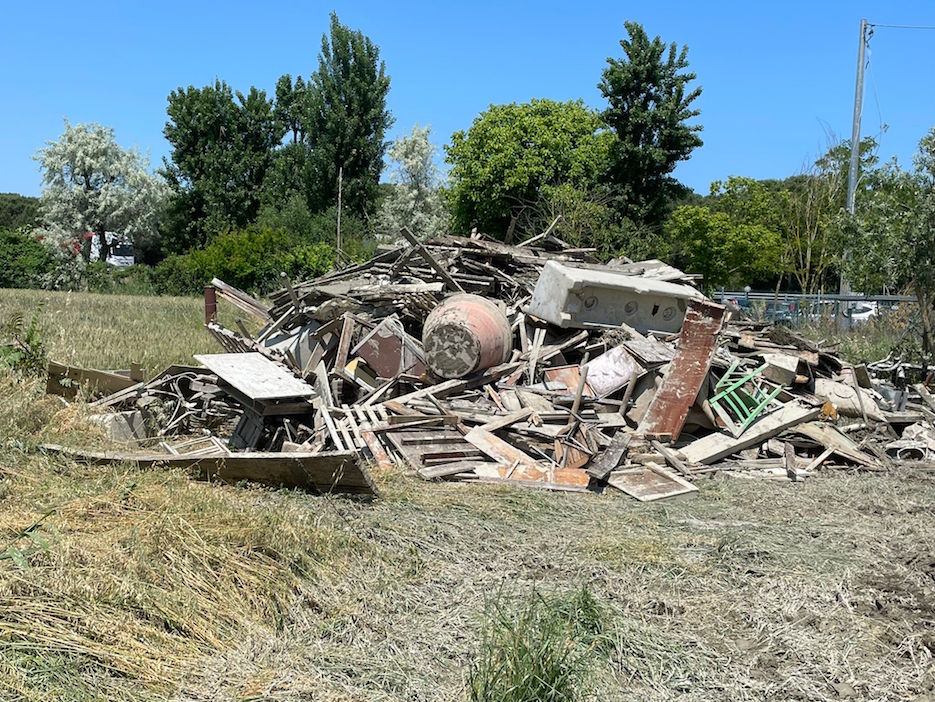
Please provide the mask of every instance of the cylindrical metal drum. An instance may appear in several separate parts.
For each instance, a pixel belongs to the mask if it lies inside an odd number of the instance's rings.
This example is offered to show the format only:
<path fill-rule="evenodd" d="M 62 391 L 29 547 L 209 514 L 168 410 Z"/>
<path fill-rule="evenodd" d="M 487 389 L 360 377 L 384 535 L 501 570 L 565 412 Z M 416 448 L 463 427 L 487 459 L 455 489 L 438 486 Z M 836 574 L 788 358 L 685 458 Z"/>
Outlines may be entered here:
<path fill-rule="evenodd" d="M 422 337 L 426 364 L 436 375 L 445 378 L 458 378 L 505 362 L 510 356 L 512 348 L 512 332 L 506 315 L 496 304 L 480 296 L 471 294 L 455 294 L 442 301 L 428 316 L 424 324 Z"/>

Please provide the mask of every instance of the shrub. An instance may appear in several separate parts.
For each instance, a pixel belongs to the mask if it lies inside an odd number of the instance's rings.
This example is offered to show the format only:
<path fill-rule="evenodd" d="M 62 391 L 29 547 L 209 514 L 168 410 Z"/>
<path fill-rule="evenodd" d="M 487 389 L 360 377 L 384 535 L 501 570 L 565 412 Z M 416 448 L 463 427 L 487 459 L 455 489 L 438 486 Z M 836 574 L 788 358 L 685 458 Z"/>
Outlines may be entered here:
<path fill-rule="evenodd" d="M 150 295 L 155 293 L 153 278 L 153 268 L 143 265 L 134 265 L 126 267 L 119 267 L 100 261 L 95 261 L 87 264 L 84 273 L 85 284 L 89 292 L 109 294 Z"/>
<path fill-rule="evenodd" d="M 53 255 L 49 248 L 36 238 L 24 231 L 8 231 L 0 231 L 0 287 L 25 288 L 39 285 L 43 276 L 54 267 Z"/>
<path fill-rule="evenodd" d="M 215 237 L 205 248 L 194 250 L 186 254 L 169 257 L 158 265 L 153 276 L 154 287 L 157 292 L 169 294 L 198 294 L 214 276 L 230 284 L 255 294 L 263 294 L 280 286 L 280 272 L 284 271 L 290 276 L 303 278 L 317 276 L 330 269 L 334 260 L 334 251 L 331 245 L 321 242 L 296 245 L 294 239 L 284 231 L 254 226 L 243 230 L 232 231 Z"/>

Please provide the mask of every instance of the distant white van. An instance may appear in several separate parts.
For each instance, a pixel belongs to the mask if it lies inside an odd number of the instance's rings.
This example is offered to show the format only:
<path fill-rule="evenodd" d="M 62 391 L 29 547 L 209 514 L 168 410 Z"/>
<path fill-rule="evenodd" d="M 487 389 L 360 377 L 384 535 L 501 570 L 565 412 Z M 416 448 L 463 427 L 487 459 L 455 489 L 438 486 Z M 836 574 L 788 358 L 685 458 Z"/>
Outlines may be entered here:
<path fill-rule="evenodd" d="M 119 267 L 126 267 L 134 265 L 135 261 L 135 252 L 132 243 L 127 241 L 120 235 L 114 232 L 106 232 L 107 239 L 111 247 L 110 253 L 107 259 L 107 263 Z M 91 236 L 91 260 L 100 260 L 100 246 L 97 236 Z"/>

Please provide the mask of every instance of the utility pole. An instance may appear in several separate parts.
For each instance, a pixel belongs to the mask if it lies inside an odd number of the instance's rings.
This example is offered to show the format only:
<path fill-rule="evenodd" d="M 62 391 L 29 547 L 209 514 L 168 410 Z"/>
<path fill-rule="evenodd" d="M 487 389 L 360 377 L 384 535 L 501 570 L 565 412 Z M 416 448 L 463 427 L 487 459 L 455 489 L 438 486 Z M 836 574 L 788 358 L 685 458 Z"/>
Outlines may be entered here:
<path fill-rule="evenodd" d="M 864 89 L 865 48 L 868 40 L 867 33 L 869 25 L 866 19 L 861 19 L 858 53 L 855 94 L 852 130 L 850 160 L 848 174 L 846 205 L 847 212 L 853 216 L 856 212 L 855 198 L 858 176 L 862 105 Z M 851 290 L 845 275 L 842 271 L 840 283 L 840 294 L 850 294 Z M 849 253 L 845 251 L 845 259 Z"/>
<path fill-rule="evenodd" d="M 338 183 L 337 212 L 336 252 L 336 261 L 339 267 L 342 260 L 341 216 L 342 206 L 342 192 L 343 170 L 343 164 L 339 166 Z"/>

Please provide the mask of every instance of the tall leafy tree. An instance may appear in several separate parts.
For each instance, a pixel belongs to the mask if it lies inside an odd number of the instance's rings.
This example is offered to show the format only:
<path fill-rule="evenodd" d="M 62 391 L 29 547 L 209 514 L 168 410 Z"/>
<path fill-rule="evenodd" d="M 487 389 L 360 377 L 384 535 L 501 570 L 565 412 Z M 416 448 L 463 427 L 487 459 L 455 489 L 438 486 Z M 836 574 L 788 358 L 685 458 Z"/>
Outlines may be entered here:
<path fill-rule="evenodd" d="M 389 149 L 389 157 L 393 165 L 390 174 L 391 191 L 384 200 L 380 211 L 379 224 L 386 233 L 393 235 L 405 226 L 417 236 L 424 237 L 445 233 L 448 225 L 448 215 L 440 185 L 440 178 L 434 161 L 437 149 L 429 139 L 431 127 L 420 128 L 417 124 L 411 132 L 398 138 Z"/>
<path fill-rule="evenodd" d="M 372 214 L 376 206 L 379 178 L 383 168 L 383 157 L 386 150 L 385 133 L 394 121 L 385 103 L 391 81 L 379 56 L 379 49 L 368 37 L 341 24 L 336 14 L 331 13 L 330 36 L 323 34 L 318 68 L 311 78 L 310 112 L 305 132 L 309 140 L 313 162 L 316 209 L 323 209 L 335 203 L 337 196 L 339 171 L 343 171 L 342 199 L 345 207 L 352 212 L 361 215 Z"/>
<path fill-rule="evenodd" d="M 597 199 L 614 136 L 602 128 L 600 117 L 580 101 L 558 102 L 546 99 L 534 99 L 528 103 L 493 105 L 475 119 L 468 130 L 454 133 L 446 150 L 451 169 L 452 184 L 450 194 L 453 223 L 457 230 L 466 231 L 475 226 L 487 233 L 501 237 L 531 232 L 542 225 L 541 211 L 552 211 L 559 201 L 593 201 Z M 569 188 L 576 192 L 569 196 Z"/>
<path fill-rule="evenodd" d="M 130 241 L 155 234 L 166 191 L 163 181 L 148 172 L 148 160 L 134 149 L 124 149 L 117 144 L 112 129 L 97 124 L 71 125 L 66 122 L 64 132 L 58 140 L 47 144 L 36 156 L 41 168 L 43 187 L 40 200 L 43 220 L 52 228 L 63 232 L 81 242 L 84 260 L 90 260 L 92 242 L 84 234 L 89 233 L 98 239 L 100 259 L 109 257 L 111 243 L 106 236 L 106 232 L 113 232 Z"/>
<path fill-rule="evenodd" d="M 667 46 L 658 35 L 651 40 L 640 23 L 629 21 L 624 24 L 629 37 L 619 41 L 625 55 L 621 58 L 609 58 L 598 87 L 610 104 L 603 114 L 604 121 L 616 134 L 609 175 L 614 191 L 616 207 L 621 215 L 638 225 L 655 227 L 662 222 L 671 204 L 686 189 L 671 175 L 679 161 L 688 159 L 693 150 L 702 145 L 700 125 L 689 122 L 701 112 L 691 106 L 701 93 L 701 88 L 689 86 L 697 76 L 688 70 L 687 45 L 678 50 L 675 41 Z"/>
<path fill-rule="evenodd" d="M 173 209 L 173 240 L 169 242 L 169 250 L 184 250 L 204 243 L 210 235 L 231 227 L 243 227 L 255 220 L 260 206 L 262 185 L 273 160 L 274 148 L 281 143 L 285 130 L 265 92 L 252 87 L 246 96 L 218 79 L 213 86 L 180 88 L 170 94 L 168 100 L 168 118 L 163 132 L 173 149 L 165 165 L 166 177 L 174 192 Z"/>
<path fill-rule="evenodd" d="M 312 94 L 311 84 L 298 75 L 293 83 L 292 75 L 286 74 L 278 78 L 275 94 L 274 115 L 284 136 L 284 143 L 274 152 L 273 161 L 263 184 L 263 197 L 265 210 L 277 210 L 294 201 L 297 205 L 301 199 L 301 207 L 307 209 L 318 206 L 313 200 L 314 180 L 313 164 L 310 155 L 310 145 L 309 130 L 312 111 Z"/>
<path fill-rule="evenodd" d="M 923 351 L 928 354 L 935 354 L 935 127 L 920 140 L 917 152 L 913 159 L 913 171 L 905 171 L 894 162 L 866 174 L 864 197 L 858 199 L 858 216 L 845 227 L 846 240 L 851 252 L 844 264 L 852 281 L 865 290 L 906 287 L 915 295 L 918 301 L 922 323 Z"/>

